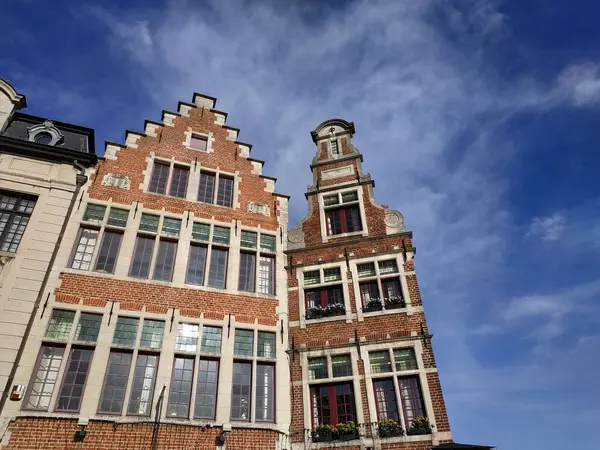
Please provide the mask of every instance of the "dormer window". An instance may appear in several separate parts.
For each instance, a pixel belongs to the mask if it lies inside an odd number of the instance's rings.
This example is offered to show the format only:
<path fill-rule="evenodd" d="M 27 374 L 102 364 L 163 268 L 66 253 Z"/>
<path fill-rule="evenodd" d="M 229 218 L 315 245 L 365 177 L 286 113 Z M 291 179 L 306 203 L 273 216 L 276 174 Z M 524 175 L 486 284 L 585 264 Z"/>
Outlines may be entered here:
<path fill-rule="evenodd" d="M 338 193 L 332 195 L 324 196 L 323 200 L 325 209 L 325 214 L 327 229 L 327 235 L 331 236 L 340 234 L 358 232 L 362 231 L 362 225 L 357 191 L 346 191 L 348 192 Z"/>

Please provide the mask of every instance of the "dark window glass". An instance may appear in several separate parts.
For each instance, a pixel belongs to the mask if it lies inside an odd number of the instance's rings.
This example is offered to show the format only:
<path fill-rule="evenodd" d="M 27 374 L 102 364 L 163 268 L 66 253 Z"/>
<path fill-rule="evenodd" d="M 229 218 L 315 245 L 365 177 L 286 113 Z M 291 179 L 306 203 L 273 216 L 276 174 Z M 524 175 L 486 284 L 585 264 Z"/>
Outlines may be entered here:
<path fill-rule="evenodd" d="M 131 270 L 129 275 L 133 277 L 148 278 L 155 240 L 154 238 L 138 236 L 136 242 Z"/>
<path fill-rule="evenodd" d="M 355 404 L 352 383 L 340 383 L 333 385 L 319 385 L 311 387 L 311 394 L 313 427 L 324 424 L 334 425 L 350 421 L 356 422 L 356 417 Z"/>
<path fill-rule="evenodd" d="M 261 364 L 257 364 L 256 371 L 255 411 L 255 420 L 260 421 L 266 421 L 273 422 L 274 420 L 275 374 L 273 365 Z"/>
<path fill-rule="evenodd" d="M 158 355 L 138 354 L 135 367 L 132 387 L 128 409 L 128 414 L 133 415 L 138 415 L 149 416 L 151 412 L 152 402 L 155 384 L 157 365 L 158 367 Z"/>
<path fill-rule="evenodd" d="M 276 237 L 271 235 L 261 234 L 260 239 L 260 247 L 261 251 L 265 251 L 274 252 L 276 251 Z"/>
<path fill-rule="evenodd" d="M 382 275 L 384 274 L 397 273 L 398 269 L 396 260 L 388 260 L 384 261 L 381 261 L 378 263 L 379 267 L 379 271 Z"/>
<path fill-rule="evenodd" d="M 187 270 L 186 283 L 197 285 L 204 285 L 205 267 L 206 263 L 207 247 L 204 246 L 191 244 Z"/>
<path fill-rule="evenodd" d="M 115 332 L 113 339 L 113 344 L 128 345 L 135 345 L 137 336 L 138 319 L 136 318 L 118 316 Z"/>
<path fill-rule="evenodd" d="M 398 421 L 399 419 L 396 398 L 394 387 L 393 380 L 389 379 L 377 380 L 373 382 L 378 420 L 381 421 L 385 419 L 391 419 Z"/>
<path fill-rule="evenodd" d="M 254 249 L 258 246 L 257 245 L 258 236 L 256 232 L 244 231 L 243 229 L 241 232 L 241 241 L 240 243 L 241 247 Z"/>
<path fill-rule="evenodd" d="M 33 141 L 39 144 L 48 145 L 52 142 L 53 138 L 51 134 L 46 132 L 41 132 L 37 134 L 36 134 Z"/>
<path fill-rule="evenodd" d="M 235 333 L 234 348 L 234 355 L 239 356 L 253 356 L 254 330 L 248 330 L 236 329 Z"/>
<path fill-rule="evenodd" d="M 328 378 L 328 374 L 327 359 L 326 357 L 317 357 L 313 358 L 308 358 L 308 375 L 309 379 L 323 379 Z"/>
<path fill-rule="evenodd" d="M 384 298 L 387 299 L 393 297 L 402 297 L 402 293 L 399 279 L 387 279 L 382 281 L 382 286 Z"/>
<path fill-rule="evenodd" d="M 352 376 L 352 365 L 350 355 L 338 355 L 331 357 L 332 363 L 332 367 L 333 377 L 337 377 Z"/>
<path fill-rule="evenodd" d="M 312 289 L 305 291 L 306 304 L 307 308 L 311 308 L 319 306 L 324 308 L 331 304 L 343 304 L 343 292 L 341 286 L 332 286 L 332 287 Z"/>
<path fill-rule="evenodd" d="M 358 276 L 359 278 L 366 277 L 375 276 L 376 272 L 374 263 L 363 263 L 361 264 L 357 264 L 357 270 Z"/>
<path fill-rule="evenodd" d="M 261 256 L 259 260 L 259 281 L 258 292 L 271 295 L 275 293 L 275 281 L 274 274 L 275 258 L 270 256 Z"/>
<path fill-rule="evenodd" d="M 349 192 L 345 192 L 341 194 L 342 199 L 342 203 L 347 203 L 355 201 L 358 201 L 358 195 L 357 191 L 353 191 Z"/>
<path fill-rule="evenodd" d="M 71 264 L 71 268 L 85 270 L 89 270 L 92 265 L 92 259 L 95 247 L 98 240 L 99 231 L 85 228 L 80 228 L 79 234 L 75 249 L 73 254 L 73 258 Z"/>
<path fill-rule="evenodd" d="M 84 221 L 91 222 L 98 224 L 102 223 L 106 210 L 106 206 L 102 205 L 92 204 L 88 204 L 84 213 L 83 218 Z"/>
<path fill-rule="evenodd" d="M 369 355 L 370 369 L 372 373 L 378 373 L 391 372 L 392 368 L 389 353 L 386 349 L 382 351 L 378 351 L 370 352 Z"/>
<path fill-rule="evenodd" d="M 171 382 L 169 397 L 167 415 L 171 417 L 188 417 L 190 403 L 194 365 L 194 359 L 190 358 L 176 357 L 174 361 L 173 372 Z"/>
<path fill-rule="evenodd" d="M 122 234 L 105 230 L 98 256 L 95 270 L 110 273 L 114 273 L 116 263 L 122 237 Z"/>
<path fill-rule="evenodd" d="M 207 138 L 203 136 L 193 134 L 190 139 L 190 147 L 195 149 L 197 150 L 206 151 L 207 149 Z"/>
<path fill-rule="evenodd" d="M 204 326 L 202 330 L 201 352 L 206 353 L 220 353 L 221 347 L 222 331 L 221 327 Z"/>
<path fill-rule="evenodd" d="M 219 178 L 219 187 L 217 195 L 217 204 L 222 206 L 231 207 L 233 198 L 233 187 L 234 183 L 232 178 L 230 178 L 220 175 Z"/>
<path fill-rule="evenodd" d="M 75 315 L 74 311 L 54 309 L 52 313 L 45 336 L 49 338 L 65 340 L 68 339 L 74 320 Z"/>
<path fill-rule="evenodd" d="M 332 235 L 360 231 L 362 230 L 362 225 L 360 217 L 360 211 L 358 206 L 350 206 L 326 211 L 327 225 L 328 235 Z"/>
<path fill-rule="evenodd" d="M 173 169 L 171 181 L 169 191 L 169 195 L 176 196 L 176 197 L 185 198 L 187 189 L 188 179 L 189 173 L 189 169 L 187 168 L 175 166 Z"/>
<path fill-rule="evenodd" d="M 304 272 L 303 277 L 304 275 L 304 284 L 307 285 L 315 284 L 319 284 L 321 280 L 320 275 L 320 271 L 318 270 L 314 270 L 316 271 L 310 271 Z"/>
<path fill-rule="evenodd" d="M 228 250 L 215 248 L 211 248 L 211 258 L 209 271 L 208 286 L 216 288 L 225 288 L 226 284 L 227 262 Z"/>
<path fill-rule="evenodd" d="M 328 282 L 341 281 L 341 271 L 339 267 L 335 267 L 333 268 L 324 269 L 323 272 L 323 282 L 328 283 Z"/>
<path fill-rule="evenodd" d="M 110 353 L 107 371 L 105 377 L 103 389 L 100 402 L 99 412 L 103 413 L 120 414 L 124 403 L 132 356 L 130 352 L 116 352 L 114 351 Z"/>
<path fill-rule="evenodd" d="M 125 227 L 127 223 L 128 219 L 129 211 L 127 210 L 115 208 L 110 208 L 109 215 L 108 219 L 107 224 L 112 226 Z"/>
<path fill-rule="evenodd" d="M 231 409 L 231 419 L 248 421 L 250 420 L 251 380 L 252 364 L 250 363 L 234 362 L 233 375 Z"/>
<path fill-rule="evenodd" d="M 161 349 L 164 332 L 164 328 L 165 324 L 164 321 L 148 319 L 144 319 L 142 331 L 140 341 L 140 347 L 144 348 L 157 349 Z"/>
<path fill-rule="evenodd" d="M 360 283 L 360 289 L 363 307 L 365 307 L 370 300 L 380 299 L 378 286 L 377 281 L 372 281 L 368 282 L 364 282 Z"/>
<path fill-rule="evenodd" d="M 354 206 L 345 208 L 345 214 L 346 226 L 347 232 L 353 232 L 362 231 L 362 225 L 360 215 L 360 211 L 358 206 Z"/>
<path fill-rule="evenodd" d="M 342 229 L 342 225 L 340 213 L 341 210 L 337 209 L 335 210 L 326 211 L 327 227 L 328 235 L 332 235 L 339 234 L 343 233 Z"/>
<path fill-rule="evenodd" d="M 198 201 L 205 203 L 213 203 L 214 196 L 215 180 L 215 175 L 210 173 L 201 172 L 200 176 L 198 196 Z"/>
<path fill-rule="evenodd" d="M 96 342 L 99 334 L 102 318 L 102 314 L 85 313 L 81 313 L 79 322 L 76 329 L 75 335 L 75 339 L 79 341 L 92 342 Z"/>
<path fill-rule="evenodd" d="M 254 292 L 255 288 L 255 267 L 256 255 L 253 253 L 248 253 L 242 252 L 240 254 L 239 277 L 238 289 L 241 291 Z"/>
<path fill-rule="evenodd" d="M 166 186 L 170 168 L 169 164 L 162 163 L 155 160 L 149 187 L 149 191 L 154 193 L 165 194 L 166 192 Z"/>
<path fill-rule="evenodd" d="M 269 358 L 276 358 L 276 334 L 272 332 L 258 331 L 257 354 L 258 357 Z"/>
<path fill-rule="evenodd" d="M 335 386 L 337 417 L 337 423 L 342 423 L 350 421 L 356 422 L 355 405 L 353 393 L 353 389 L 351 383 L 342 383 Z"/>
<path fill-rule="evenodd" d="M 139 229 L 140 231 L 158 232 L 159 216 L 149 214 L 145 213 L 142 213 Z"/>
<path fill-rule="evenodd" d="M 399 349 L 394 349 L 394 358 L 396 370 L 400 371 L 413 370 L 417 370 L 418 366 L 414 350 L 413 348 L 403 348 Z"/>
<path fill-rule="evenodd" d="M 339 155 L 339 151 L 338 144 L 337 140 L 333 140 L 332 142 L 331 140 L 331 151 L 332 155 Z"/>
<path fill-rule="evenodd" d="M 45 410 L 48 409 L 55 385 L 57 381 L 58 375 L 64 352 L 64 347 L 42 346 L 40 350 L 36 367 L 29 385 L 29 391 L 26 408 Z"/>
<path fill-rule="evenodd" d="M 320 425 L 336 425 L 338 422 L 332 422 L 331 412 L 332 413 L 332 403 L 329 395 L 330 391 L 328 385 L 317 385 L 310 388 L 311 393 L 312 413 L 313 428 Z"/>
<path fill-rule="evenodd" d="M 217 395 L 219 361 L 215 360 L 206 360 L 202 359 L 199 363 L 195 403 L 194 418 L 214 419 Z"/>
<path fill-rule="evenodd" d="M 422 416 L 426 417 L 420 383 L 418 376 L 414 376 L 410 377 L 398 377 L 400 393 L 405 421 L 406 426 L 409 427 L 413 420 L 417 417 Z"/>
<path fill-rule="evenodd" d="M 179 236 L 180 231 L 181 227 L 181 219 L 166 218 L 166 216 L 163 221 L 162 229 L 160 234 L 171 236 Z"/>
<path fill-rule="evenodd" d="M 177 242 L 160 239 L 154 271 L 153 279 L 164 281 L 171 281 L 173 272 L 174 265 L 177 246 Z"/>
<path fill-rule="evenodd" d="M 59 411 L 79 411 L 82 396 L 93 353 L 92 349 L 72 348 L 70 354 L 65 372 L 62 386 L 56 410 Z"/>
<path fill-rule="evenodd" d="M 213 236 L 212 240 L 214 244 L 215 243 L 226 245 L 229 245 L 230 235 L 230 228 L 225 227 L 215 226 L 213 230 Z"/>
<path fill-rule="evenodd" d="M 193 225 L 192 234 L 192 239 L 206 242 L 209 241 L 210 233 L 210 225 L 202 223 L 195 222 Z"/>

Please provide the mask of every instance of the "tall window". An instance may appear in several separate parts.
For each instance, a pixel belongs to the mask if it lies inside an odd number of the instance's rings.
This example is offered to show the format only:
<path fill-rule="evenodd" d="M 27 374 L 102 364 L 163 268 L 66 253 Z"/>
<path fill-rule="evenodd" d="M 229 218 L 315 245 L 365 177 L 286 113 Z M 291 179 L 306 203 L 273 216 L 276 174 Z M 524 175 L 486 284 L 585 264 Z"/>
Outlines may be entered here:
<path fill-rule="evenodd" d="M 177 197 L 185 198 L 187 189 L 189 174 L 189 167 L 175 164 L 172 162 L 165 162 L 154 160 L 153 168 L 148 190 L 153 193 L 166 194 Z"/>
<path fill-rule="evenodd" d="M 167 413 L 168 417 L 191 418 L 214 420 L 216 407 L 222 331 L 221 327 L 186 323 L 178 323 L 175 347 L 175 358 L 169 395 Z M 191 410 L 193 404 L 193 415 Z"/>
<path fill-rule="evenodd" d="M 369 352 L 369 365 L 373 380 L 373 390 L 375 398 L 378 420 L 391 419 L 402 422 L 404 429 L 409 429 L 414 419 L 419 416 L 426 416 L 426 413 L 419 375 L 419 368 L 413 347 L 407 347 Z"/>
<path fill-rule="evenodd" d="M 351 382 L 342 383 L 315 385 L 310 387 L 312 418 L 313 427 L 326 424 L 331 425 L 335 425 L 352 421 L 356 422 L 356 408 L 353 387 Z"/>
<path fill-rule="evenodd" d="M 358 195 L 357 191 L 346 191 L 348 192 L 337 193 L 332 195 L 323 196 L 327 229 L 327 235 L 333 235 L 356 232 L 362 231 L 362 225 Z"/>
<path fill-rule="evenodd" d="M 275 422 L 275 369 L 274 360 L 276 356 L 276 340 L 273 332 L 236 329 L 234 341 L 234 367 L 231 406 L 231 419 L 239 421 Z M 255 387 L 254 392 L 254 398 L 252 398 L 252 386 L 253 382 Z"/>
<path fill-rule="evenodd" d="M 312 270 L 303 272 L 304 286 L 304 294 L 307 319 L 314 319 L 323 317 L 323 314 L 328 315 L 337 315 L 345 313 L 343 291 L 341 283 L 342 278 L 340 266 L 333 268 Z"/>
<path fill-rule="evenodd" d="M 32 409 L 46 411 L 50 409 L 50 404 L 56 385 L 60 380 L 61 384 L 54 408 L 55 411 L 72 412 L 79 411 L 102 318 L 100 314 L 53 309 L 50 318 L 30 383 L 24 404 L 26 409 Z M 63 359 L 67 354 L 67 362 L 63 367 Z M 74 329 L 73 323 L 78 323 Z"/>
<path fill-rule="evenodd" d="M 242 230 L 241 235 L 241 246 L 238 288 L 241 291 L 254 292 L 269 294 L 275 294 L 275 266 L 276 236 L 272 235 Z M 254 282 L 258 279 L 258 283 Z M 256 263 L 258 260 L 258 267 Z"/>
<path fill-rule="evenodd" d="M 186 283 L 190 284 L 220 288 L 226 288 L 227 269 L 230 239 L 230 228 L 196 222 L 194 222 L 192 232 L 192 241 L 190 247 L 186 279 Z"/>
<path fill-rule="evenodd" d="M 141 219 L 132 262 L 130 270 L 130 276 L 141 278 L 148 278 L 153 265 L 152 279 L 164 281 L 171 281 L 172 279 L 176 255 L 177 244 L 181 226 L 181 220 L 172 218 L 155 216 L 151 214 L 143 213 Z M 156 252 L 156 258 L 152 257 Z"/>
<path fill-rule="evenodd" d="M 36 203 L 36 197 L 30 196 L 14 192 L 4 191 L 0 191 L 0 250 L 7 252 L 16 252 L 31 216 Z"/>
<path fill-rule="evenodd" d="M 331 140 L 330 143 L 330 147 L 331 155 L 334 156 L 338 156 L 340 153 L 339 149 L 338 142 L 337 140 Z"/>
<path fill-rule="evenodd" d="M 398 266 L 395 259 L 381 261 L 356 264 L 359 283 L 359 290 L 362 302 L 362 307 L 364 312 L 368 312 L 377 311 L 383 309 L 389 309 L 400 308 L 405 306 L 399 274 Z"/>
<path fill-rule="evenodd" d="M 109 414 L 121 414 L 126 401 L 125 395 L 128 385 L 131 385 L 130 394 L 127 409 L 127 414 L 137 416 L 149 416 L 151 412 L 158 362 L 163 339 L 165 325 L 164 321 L 147 318 L 143 319 L 141 328 L 139 318 L 134 317 L 118 316 L 116 326 L 99 405 L 99 412 Z M 134 365 L 133 374 L 130 376 L 132 363 Z"/>
<path fill-rule="evenodd" d="M 198 196 L 198 201 L 203 203 L 216 204 L 221 206 L 232 207 L 233 201 L 234 177 L 218 173 L 205 171 L 201 171 L 200 178 Z"/>
<path fill-rule="evenodd" d="M 111 207 L 107 213 L 107 206 L 88 203 L 83 216 L 82 224 L 77 237 L 75 247 L 72 253 L 70 267 L 75 269 L 86 270 L 93 270 L 106 273 L 114 273 L 125 227 L 128 219 L 129 210 Z"/>

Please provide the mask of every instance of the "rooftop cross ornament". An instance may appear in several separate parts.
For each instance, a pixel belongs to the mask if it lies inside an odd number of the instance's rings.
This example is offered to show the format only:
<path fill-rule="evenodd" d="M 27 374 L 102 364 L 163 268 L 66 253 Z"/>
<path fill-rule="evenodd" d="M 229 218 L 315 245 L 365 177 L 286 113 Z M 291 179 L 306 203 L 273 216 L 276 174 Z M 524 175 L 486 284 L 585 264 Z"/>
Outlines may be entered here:
<path fill-rule="evenodd" d="M 335 130 L 335 127 L 330 127 L 329 130 L 329 132 L 333 134 Z"/>

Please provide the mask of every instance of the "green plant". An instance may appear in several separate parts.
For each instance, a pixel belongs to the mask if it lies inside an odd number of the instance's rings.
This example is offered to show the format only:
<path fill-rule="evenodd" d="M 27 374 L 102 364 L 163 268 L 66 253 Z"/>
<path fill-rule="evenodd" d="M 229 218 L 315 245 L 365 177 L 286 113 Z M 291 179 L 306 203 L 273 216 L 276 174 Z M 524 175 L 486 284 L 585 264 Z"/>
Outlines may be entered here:
<path fill-rule="evenodd" d="M 432 433 L 432 427 L 427 417 L 422 416 L 418 416 L 412 420 L 411 425 L 407 431 L 407 435 L 423 435 Z"/>
<path fill-rule="evenodd" d="M 352 421 L 349 421 L 344 423 L 340 423 L 335 426 L 335 430 L 337 433 L 339 439 L 344 440 L 349 440 L 354 438 L 358 436 L 358 431 L 356 423 Z"/>
<path fill-rule="evenodd" d="M 325 316 L 325 310 L 320 306 L 315 306 L 317 307 L 312 307 L 307 309 L 306 314 L 306 319 L 315 319 L 320 318 Z"/>
<path fill-rule="evenodd" d="M 385 305 L 386 309 L 389 309 L 402 308 L 406 306 L 405 300 L 400 296 L 394 296 L 385 299 Z"/>
<path fill-rule="evenodd" d="M 373 298 L 375 299 L 371 299 L 366 303 L 364 311 L 367 312 L 373 311 L 377 311 L 381 310 L 383 305 L 382 304 L 381 300 L 377 298 Z"/>
<path fill-rule="evenodd" d="M 335 303 L 327 305 L 327 306 L 324 311 L 325 311 L 325 316 L 331 316 L 340 315 L 345 313 L 345 307 L 343 303 Z"/>
<path fill-rule="evenodd" d="M 313 442 L 325 442 L 332 441 L 336 436 L 337 438 L 337 433 L 335 427 L 328 425 L 318 425 L 312 430 L 311 435 Z"/>
<path fill-rule="evenodd" d="M 384 419 L 378 424 L 379 436 L 382 438 L 401 436 L 404 435 L 404 431 L 401 426 L 398 422 L 392 419 Z"/>

